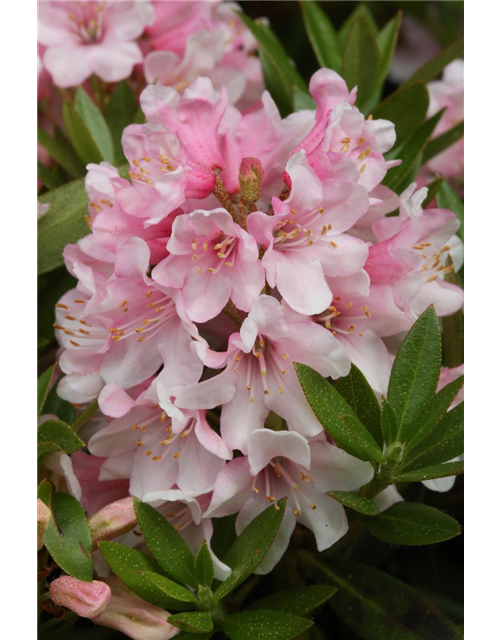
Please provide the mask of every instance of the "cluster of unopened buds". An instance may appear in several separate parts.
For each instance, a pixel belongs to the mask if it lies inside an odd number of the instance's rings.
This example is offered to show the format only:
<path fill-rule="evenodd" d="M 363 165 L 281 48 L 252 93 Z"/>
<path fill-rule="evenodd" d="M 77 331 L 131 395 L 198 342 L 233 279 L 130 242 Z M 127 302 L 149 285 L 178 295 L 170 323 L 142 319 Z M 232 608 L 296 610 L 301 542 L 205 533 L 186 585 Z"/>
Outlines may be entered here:
<path fill-rule="evenodd" d="M 57 303 L 56 332 L 62 348 L 59 364 L 65 375 L 57 387 L 61 398 L 81 405 L 98 398 L 103 419 L 88 443 L 89 454 L 73 454 L 73 472 L 80 481 L 83 501 L 90 516 L 100 508 L 108 486 L 117 500 L 131 494 L 155 506 L 180 531 L 194 551 L 212 535 L 212 519 L 236 513 L 238 534 L 261 510 L 288 496 L 282 528 L 259 570 L 268 573 L 284 553 L 297 521 L 314 532 L 319 550 L 327 549 L 347 532 L 347 520 L 341 505 L 324 494 L 328 490 L 354 491 L 371 480 L 374 468 L 339 449 L 326 435 L 307 402 L 294 369 L 294 362 L 305 363 L 326 377 L 344 377 L 355 362 L 378 394 L 385 394 L 393 357 L 386 338 L 406 332 L 431 302 L 440 316 L 453 313 L 462 306 L 462 290 L 444 280 L 460 252 L 454 235 L 460 223 L 450 210 L 422 208 L 427 192 L 412 185 L 399 197 L 381 183 L 392 165 L 383 156 L 395 143 L 395 127 L 388 121 L 365 118 L 355 105 L 356 95 L 334 71 L 321 68 L 311 79 L 310 90 L 318 109 L 300 111 L 282 119 L 269 93 L 263 93 L 260 107 L 243 114 L 232 105 L 225 89 L 216 90 L 209 78 L 200 77 L 182 92 L 160 85 L 148 85 L 140 99 L 147 123 L 129 126 L 122 135 L 130 182 L 109 164 L 89 165 L 86 179 L 91 233 L 64 251 L 67 268 L 79 283 Z M 214 556 L 217 577 L 222 580 L 230 570 Z M 121 532 L 126 544 L 141 544 L 139 536 Z"/>

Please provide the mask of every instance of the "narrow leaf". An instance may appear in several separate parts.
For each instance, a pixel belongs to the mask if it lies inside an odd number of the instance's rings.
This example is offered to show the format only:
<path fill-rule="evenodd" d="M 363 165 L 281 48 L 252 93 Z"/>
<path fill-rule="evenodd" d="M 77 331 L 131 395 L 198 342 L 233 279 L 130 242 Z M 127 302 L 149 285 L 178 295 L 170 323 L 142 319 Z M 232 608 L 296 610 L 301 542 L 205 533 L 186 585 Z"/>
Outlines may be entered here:
<path fill-rule="evenodd" d="M 167 622 L 180 629 L 188 632 L 199 633 L 206 633 L 212 631 L 213 627 L 213 623 L 210 614 L 205 612 L 183 612 L 169 617 Z"/>
<path fill-rule="evenodd" d="M 142 575 L 162 591 L 167 596 L 183 603 L 197 602 L 197 598 L 191 591 L 166 577 L 157 573 L 149 571 L 139 572 Z"/>
<path fill-rule="evenodd" d="M 423 210 L 424 209 L 429 206 L 429 205 L 436 197 L 440 189 L 443 182 L 443 177 L 437 174 L 436 173 L 436 178 L 432 182 L 427 185 L 428 193 L 422 205 Z"/>
<path fill-rule="evenodd" d="M 405 338 L 396 356 L 391 373 L 388 392 L 388 400 L 396 418 L 398 429 L 395 440 L 404 432 L 405 427 L 414 421 L 427 403 L 431 400 L 435 392 L 439 378 L 441 363 L 441 346 L 439 326 L 435 310 L 432 304 L 417 320 Z"/>
<path fill-rule="evenodd" d="M 337 34 L 333 25 L 328 17 L 321 8 L 318 3 L 311 0 L 306 1 L 302 0 L 300 2 L 305 28 L 310 42 L 312 46 L 320 67 L 325 67 L 340 72 L 341 63 L 340 58 L 340 43 Z"/>
<path fill-rule="evenodd" d="M 85 165 L 92 163 L 99 163 L 104 159 L 97 145 L 93 139 L 85 123 L 80 115 L 69 101 L 65 101 L 63 105 L 62 113 L 65 126 L 68 136 L 76 152 Z"/>
<path fill-rule="evenodd" d="M 85 166 L 69 142 L 57 126 L 53 137 L 49 136 L 43 129 L 38 128 L 37 139 L 39 144 L 46 150 L 50 157 L 54 159 L 72 178 L 78 178 L 85 174 Z"/>
<path fill-rule="evenodd" d="M 199 583 L 207 587 L 211 587 L 214 576 L 214 564 L 207 545 L 206 541 L 204 541 L 195 558 L 195 570 Z"/>
<path fill-rule="evenodd" d="M 342 49 L 342 74 L 349 88 L 352 89 L 357 86 L 358 103 L 362 105 L 370 99 L 377 87 L 380 65 L 380 55 L 375 37 L 372 32 L 368 22 L 364 16 L 358 16 L 354 22 L 347 36 Z"/>
<path fill-rule="evenodd" d="M 394 123 L 396 129 L 397 143 L 399 145 L 403 144 L 423 123 L 427 113 L 429 104 L 429 96 L 427 88 L 421 83 L 417 83 L 404 89 L 399 89 L 377 105 L 372 111 L 372 114 L 375 119 L 385 119 Z"/>
<path fill-rule="evenodd" d="M 380 463 L 384 461 L 382 451 L 372 436 L 357 418 L 352 408 L 332 385 L 317 372 L 303 364 L 295 363 L 295 367 L 303 390 L 307 400 L 317 418 L 336 444 L 352 455 L 366 461 L 374 460 Z"/>
<path fill-rule="evenodd" d="M 398 502 L 375 518 L 364 518 L 365 524 L 370 532 L 377 537 L 389 543 L 414 546 L 438 543 L 452 538 L 461 534 L 461 528 L 456 520 L 435 508 L 420 504 L 404 502 Z"/>
<path fill-rule="evenodd" d="M 462 122 L 430 141 L 426 147 L 423 158 L 423 162 L 425 163 L 444 151 L 454 144 L 464 136 L 464 122 Z"/>
<path fill-rule="evenodd" d="M 49 387 L 53 377 L 56 366 L 56 363 L 55 363 L 50 367 L 38 378 L 37 385 L 37 416 L 40 416 L 42 412 L 45 403 L 49 392 Z"/>
<path fill-rule="evenodd" d="M 424 83 L 427 83 L 440 74 L 447 65 L 457 58 L 463 58 L 464 54 L 464 40 L 462 39 L 446 49 L 437 54 L 437 55 L 412 75 L 402 86 L 405 87 L 420 81 Z"/>
<path fill-rule="evenodd" d="M 443 181 L 441 188 L 437 195 L 437 201 L 438 207 L 449 209 L 455 213 L 461 222 L 461 226 L 457 233 L 457 235 L 464 241 L 464 205 L 463 203 L 449 183 L 444 180 Z"/>
<path fill-rule="evenodd" d="M 410 472 L 402 473 L 393 478 L 395 482 L 417 482 L 446 477 L 459 475 L 464 472 L 464 461 L 457 461 L 418 469 Z"/>
<path fill-rule="evenodd" d="M 93 141 L 97 147 L 103 159 L 113 164 L 114 162 L 114 154 L 113 143 L 108 126 L 103 116 L 97 107 L 82 87 L 78 87 L 76 92 L 75 101 L 75 109 L 80 116 L 86 127 Z"/>
<path fill-rule="evenodd" d="M 118 83 L 105 110 L 105 117 L 112 137 L 114 148 L 114 153 L 117 163 L 125 163 L 126 159 L 123 153 L 121 141 L 124 128 L 133 123 L 137 107 L 137 100 L 127 80 L 125 80 Z"/>
<path fill-rule="evenodd" d="M 272 594 L 264 598 L 258 600 L 250 605 L 246 610 L 252 610 L 257 609 L 278 611 L 298 616 L 302 616 L 321 605 L 332 597 L 336 593 L 337 589 L 329 585 L 312 585 L 312 586 L 296 588 Z"/>
<path fill-rule="evenodd" d="M 339 32 L 339 38 L 342 45 L 344 44 L 351 30 L 354 23 L 358 17 L 362 16 L 366 21 L 373 36 L 376 37 L 379 30 L 372 13 L 369 8 L 365 3 L 360 3 L 344 22 Z"/>
<path fill-rule="evenodd" d="M 378 84 L 380 88 L 382 86 L 387 75 L 393 58 L 401 26 L 402 16 L 402 11 L 398 11 L 392 20 L 388 22 L 382 30 L 377 34 L 377 42 L 379 50 L 381 54 L 380 65 Z"/>
<path fill-rule="evenodd" d="M 151 506 L 135 498 L 134 505 L 138 521 L 146 542 L 151 552 L 164 571 L 173 578 L 193 587 L 198 585 L 194 569 L 194 558 L 189 548 L 183 538 L 167 520 Z"/>
<path fill-rule="evenodd" d="M 381 425 L 385 443 L 389 444 L 395 441 L 398 431 L 398 424 L 395 416 L 387 400 L 383 399 L 382 402 Z"/>
<path fill-rule="evenodd" d="M 221 623 L 222 631 L 232 640 L 290 640 L 305 632 L 313 624 L 310 620 L 283 613 L 276 611 L 256 610 L 254 611 L 246 611 L 230 615 L 224 618 Z"/>
<path fill-rule="evenodd" d="M 80 413 L 71 425 L 73 430 L 77 432 L 88 422 L 99 409 L 98 401 L 99 400 L 95 399 Z"/>
<path fill-rule="evenodd" d="M 54 487 L 51 482 L 47 480 L 43 480 L 38 486 L 37 491 L 37 497 L 43 501 L 46 506 L 51 507 L 53 491 L 54 491 Z"/>
<path fill-rule="evenodd" d="M 352 509 L 355 511 L 368 516 L 375 516 L 379 514 L 379 508 L 370 500 L 362 496 L 350 492 L 336 491 L 331 491 L 326 493 L 343 505 Z"/>

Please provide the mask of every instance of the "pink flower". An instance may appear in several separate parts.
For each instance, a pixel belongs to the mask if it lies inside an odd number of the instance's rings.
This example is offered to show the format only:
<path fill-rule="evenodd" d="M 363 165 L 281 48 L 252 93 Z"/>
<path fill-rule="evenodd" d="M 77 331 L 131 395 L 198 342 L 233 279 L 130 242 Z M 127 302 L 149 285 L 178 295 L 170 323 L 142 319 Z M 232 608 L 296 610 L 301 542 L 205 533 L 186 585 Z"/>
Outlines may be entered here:
<path fill-rule="evenodd" d="M 308 436 L 315 436 L 323 430 L 305 398 L 293 366 L 294 361 L 309 365 L 323 375 L 336 377 L 346 375 L 349 370 L 350 363 L 340 344 L 330 332 L 304 317 L 288 319 L 284 309 L 277 300 L 267 295 L 261 295 L 254 304 L 239 333 L 233 334 L 230 338 L 227 352 L 219 353 L 202 346 L 197 349 L 206 366 L 217 369 L 226 367 L 222 373 L 206 381 L 178 390 L 176 406 L 190 409 L 209 408 L 222 404 L 221 433 L 224 440 L 231 449 L 238 449 L 247 453 L 249 435 L 257 429 L 262 428 L 269 412 L 273 411 L 285 419 L 290 429 Z"/>
<path fill-rule="evenodd" d="M 212 211 L 199 210 L 177 217 L 174 222 L 171 236 L 167 245 L 170 255 L 153 270 L 152 277 L 159 285 L 181 290 L 186 310 L 191 320 L 198 322 L 206 322 L 219 314 L 230 298 L 239 309 L 248 312 L 264 286 L 264 271 L 260 262 L 258 247 L 253 237 L 232 220 L 232 216 L 224 209 L 220 208 Z"/>
<path fill-rule="evenodd" d="M 81 617 L 93 619 L 101 615 L 105 610 L 109 604 L 111 599 L 111 591 L 108 585 L 103 582 L 98 581 L 86 582 L 76 579 L 70 576 L 63 576 L 50 583 L 50 598 L 55 605 L 66 607 Z"/>
<path fill-rule="evenodd" d="M 218 472 L 224 465 L 224 461 L 231 458 L 232 454 L 223 440 L 209 427 L 203 411 L 181 412 L 170 401 L 168 393 L 161 385 L 155 385 L 140 395 L 127 412 L 96 433 L 89 441 L 89 450 L 93 455 L 107 458 L 101 469 L 100 480 L 130 478 L 130 493 L 142 499 L 148 494 L 166 490 L 176 487 L 188 495 L 196 496 L 211 490 Z M 116 398 L 106 394 L 101 402 L 101 408 L 106 414 L 109 403 L 113 412 L 118 416 Z"/>
<path fill-rule="evenodd" d="M 269 429 L 258 429 L 251 434 L 248 440 L 248 456 L 237 458 L 228 463 L 218 476 L 211 502 L 206 515 L 217 518 L 238 512 L 236 527 L 238 535 L 262 511 L 279 500 L 286 496 L 288 500 L 284 518 L 276 539 L 257 572 L 268 573 L 280 559 L 285 551 L 297 521 L 310 529 L 315 535 L 319 552 L 327 549 L 347 532 L 347 519 L 341 505 L 324 493 L 330 490 L 352 491 L 369 482 L 373 476 L 373 468 L 370 463 L 363 462 L 353 457 L 324 440 L 309 442 L 300 434 L 287 431 L 275 432 Z"/>
<path fill-rule="evenodd" d="M 443 79 L 428 83 L 428 87 L 430 99 L 428 117 L 432 116 L 442 109 L 446 109 L 434 131 L 434 137 L 439 136 L 463 121 L 464 117 L 464 60 L 455 60 L 446 67 L 443 73 Z M 447 149 L 430 160 L 427 164 L 427 168 L 434 173 L 439 173 L 445 177 L 463 180 L 464 164 L 464 139 L 463 137 Z"/>
<path fill-rule="evenodd" d="M 409 318 L 413 321 L 431 304 L 435 305 L 438 315 L 449 315 L 458 310 L 463 302 L 463 293 L 460 288 L 444 281 L 443 276 L 454 267 L 445 265 L 451 246 L 452 239 L 460 224 L 454 213 L 446 209 L 422 209 L 422 205 L 427 193 L 426 187 L 413 194 L 416 184 L 411 184 L 401 197 L 400 216 L 380 219 L 373 224 L 373 230 L 379 243 L 370 247 L 369 254 L 365 267 L 372 283 L 388 285 L 392 288 L 395 303 L 406 312 Z"/>
<path fill-rule="evenodd" d="M 274 216 L 269 216 L 261 212 L 252 213 L 248 219 L 248 229 L 259 243 L 268 248 L 262 262 L 266 272 L 267 280 L 272 287 L 276 286 L 288 304 L 295 310 L 304 314 L 319 313 L 330 305 L 332 298 L 325 276 L 346 276 L 361 271 L 368 255 L 368 246 L 360 240 L 345 234 L 368 209 L 369 201 L 365 188 L 352 182 L 330 178 L 322 181 L 317 177 L 306 159 L 305 152 L 301 151 L 290 158 L 286 168 L 291 184 L 290 194 L 284 202 L 277 198 L 273 198 Z"/>
<path fill-rule="evenodd" d="M 88 0 L 78 3 L 62 0 L 39 3 L 39 41 L 46 49 L 43 55 L 43 65 L 50 73 L 55 84 L 63 88 L 80 85 L 94 73 L 107 82 L 116 82 L 128 77 L 132 72 L 134 66 L 142 61 L 143 57 L 140 48 L 135 41 L 142 33 L 146 25 L 151 24 L 154 19 L 154 12 L 151 5 L 147 0 L 122 2 L 117 0 Z"/>
<path fill-rule="evenodd" d="M 132 497 L 127 497 L 120 500 L 108 504 L 92 516 L 89 520 L 89 526 L 93 543 L 103 540 L 111 540 L 130 531 L 135 527 L 137 520 L 134 508 Z"/>
<path fill-rule="evenodd" d="M 103 613 L 93 620 L 95 624 L 118 630 L 134 640 L 167 640 L 178 634 L 179 630 L 168 623 L 169 612 L 148 603 L 137 596 L 115 577 L 111 577 L 106 581 L 111 589 L 111 600 Z"/>
<path fill-rule="evenodd" d="M 175 292 L 168 292 L 156 285 L 146 274 L 149 267 L 150 253 L 144 240 L 133 236 L 121 245 L 113 265 L 114 273 L 108 277 L 95 265 L 86 265 L 79 259 L 69 261 L 70 270 L 79 280 L 78 287 L 63 296 L 56 307 L 56 326 L 58 339 L 65 350 L 60 357 L 60 367 L 66 375 L 59 384 L 58 391 L 62 398 L 75 402 L 86 402 L 97 396 L 106 383 L 116 384 L 126 389 L 145 381 L 162 367 L 161 378 L 169 386 L 194 382 L 201 376 L 202 365 L 197 356 L 191 349 L 191 341 L 198 336 L 197 330 L 184 313 L 181 296 Z"/>

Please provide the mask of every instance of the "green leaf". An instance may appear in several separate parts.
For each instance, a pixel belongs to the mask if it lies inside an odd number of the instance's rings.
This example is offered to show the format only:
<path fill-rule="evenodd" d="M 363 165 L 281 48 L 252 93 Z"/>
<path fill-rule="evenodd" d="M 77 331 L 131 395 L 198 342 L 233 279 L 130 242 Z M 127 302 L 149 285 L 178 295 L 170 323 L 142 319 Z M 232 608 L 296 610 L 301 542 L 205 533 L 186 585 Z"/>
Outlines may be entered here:
<path fill-rule="evenodd" d="M 73 430 L 77 432 L 88 422 L 99 409 L 98 401 L 99 400 L 95 399 L 80 413 L 71 425 Z"/>
<path fill-rule="evenodd" d="M 232 569 L 232 574 L 215 590 L 215 596 L 220 600 L 242 583 L 259 565 L 266 555 L 277 534 L 283 518 L 286 506 L 286 497 L 269 507 L 253 519 L 230 548 L 223 561 Z"/>
<path fill-rule="evenodd" d="M 407 442 L 406 451 L 410 450 L 419 444 L 435 427 L 443 417 L 461 389 L 465 378 L 461 376 L 447 385 L 436 394 L 418 415 L 414 423 L 408 427 L 406 440 Z"/>
<path fill-rule="evenodd" d="M 214 577 L 214 564 L 207 545 L 206 541 L 204 541 L 195 558 L 195 572 L 199 582 L 198 583 L 207 587 L 211 587 Z"/>
<path fill-rule="evenodd" d="M 297 87 L 294 87 L 293 94 L 293 103 L 294 111 L 307 110 L 316 110 L 316 104 L 314 100 L 310 94 Z"/>
<path fill-rule="evenodd" d="M 56 366 L 56 363 L 55 363 L 50 367 L 38 378 L 37 385 L 37 416 L 40 416 L 42 412 L 45 403 L 49 392 L 49 387 L 53 377 Z"/>
<path fill-rule="evenodd" d="M 383 441 L 380 422 L 381 416 L 380 408 L 376 397 L 371 387 L 362 372 L 352 363 L 349 375 L 338 379 L 336 385 L 337 390 L 354 410 L 361 423 L 365 426 L 374 438 L 378 445 L 382 445 Z"/>
<path fill-rule="evenodd" d="M 436 178 L 432 182 L 427 185 L 428 193 L 422 205 L 423 210 L 424 209 L 429 206 L 429 205 L 436 197 L 440 189 L 443 182 L 443 177 L 437 174 L 436 173 Z"/>
<path fill-rule="evenodd" d="M 78 87 L 76 91 L 75 102 L 75 107 L 76 111 L 80 116 L 103 159 L 113 164 L 115 160 L 114 158 L 113 141 L 107 124 L 102 114 L 82 87 Z"/>
<path fill-rule="evenodd" d="M 313 624 L 310 620 L 294 616 L 293 615 L 276 611 L 257 610 L 255 611 L 246 611 L 230 615 L 224 618 L 221 622 L 222 629 L 230 640 L 290 640 L 305 632 Z"/>
<path fill-rule="evenodd" d="M 458 461 L 417 469 L 417 470 L 399 474 L 393 478 L 394 481 L 399 482 L 416 482 L 458 475 L 464 473 L 464 461 Z"/>
<path fill-rule="evenodd" d="M 460 636 L 452 622 L 443 615 L 431 601 L 427 600 L 406 584 L 372 567 L 362 564 L 337 560 L 327 565 L 323 564 L 318 556 L 309 553 L 308 560 L 320 579 L 328 579 L 340 589 L 329 604 L 335 613 L 356 635 L 365 640 L 460 640 Z"/>
<path fill-rule="evenodd" d="M 51 271 L 64 263 L 62 253 L 66 244 L 74 243 L 89 232 L 89 228 L 85 218 L 87 212 L 88 198 L 85 191 L 84 180 L 80 179 L 68 183 L 59 188 L 44 194 L 38 198 L 41 203 L 50 203 L 50 210 L 38 222 L 38 274 L 43 274 Z"/>
<path fill-rule="evenodd" d="M 342 45 L 343 45 L 350 32 L 353 25 L 357 18 L 361 15 L 367 22 L 370 30 L 374 38 L 378 33 L 378 27 L 375 21 L 372 13 L 367 4 L 361 3 L 348 17 L 343 24 L 339 32 L 339 38 Z"/>
<path fill-rule="evenodd" d="M 49 393 L 44 408 L 44 413 L 58 416 L 59 420 L 68 424 L 71 424 L 74 418 L 75 412 L 75 408 L 68 402 L 60 398 L 57 393 L 57 384 L 55 384 Z M 73 425 L 71 425 L 72 429 L 75 430 Z"/>
<path fill-rule="evenodd" d="M 462 402 L 446 414 L 428 436 L 418 445 L 410 451 L 404 465 L 404 470 L 407 471 L 442 463 L 451 460 L 464 452 L 464 403 Z"/>
<path fill-rule="evenodd" d="M 52 506 L 54 518 L 50 520 L 45 533 L 44 540 L 45 546 L 56 563 L 68 574 L 77 579 L 88 582 L 92 582 L 93 574 L 92 547 L 91 536 L 84 510 L 78 501 L 68 494 L 60 493 L 54 493 Z"/>
<path fill-rule="evenodd" d="M 389 170 L 383 184 L 400 194 L 411 182 L 415 178 L 422 163 L 423 153 L 426 146 L 432 134 L 444 111 L 442 110 L 425 122 L 416 131 L 408 140 L 398 155 L 403 164 Z"/>
<path fill-rule="evenodd" d="M 456 520 L 444 513 L 430 506 L 414 503 L 398 502 L 375 518 L 364 518 L 365 525 L 372 534 L 385 541 L 393 544 L 414 546 L 439 543 L 450 539 L 461 534 L 461 527 Z"/>
<path fill-rule="evenodd" d="M 144 576 L 144 572 L 153 572 L 157 574 L 161 572 L 161 567 L 154 559 L 136 550 L 114 542 L 106 541 L 100 541 L 98 546 L 104 558 L 112 570 L 122 582 L 142 599 L 156 606 L 170 610 L 186 609 L 190 606 L 180 602 L 175 598 L 169 596 L 149 579 Z"/>
<path fill-rule="evenodd" d="M 377 87 L 377 83 L 380 71 L 380 54 L 375 37 L 366 18 L 359 15 L 354 22 L 347 36 L 342 48 L 342 75 L 351 90 L 357 85 L 357 98 L 358 104 L 363 105 L 371 98 Z"/>
<path fill-rule="evenodd" d="M 157 587 L 168 597 L 183 603 L 192 603 L 197 602 L 197 598 L 191 591 L 166 577 L 157 573 L 149 571 L 139 572 L 143 576 Z"/>
<path fill-rule="evenodd" d="M 49 136 L 44 130 L 39 128 L 37 135 L 38 143 L 46 150 L 50 157 L 56 161 L 72 178 L 77 178 L 85 174 L 85 166 L 82 162 L 69 142 L 57 126 L 53 137 Z"/>
<path fill-rule="evenodd" d="M 219 558 L 223 558 L 227 553 L 236 540 L 237 536 L 236 534 L 235 525 L 237 514 L 232 515 L 219 518 L 215 518 L 212 520 L 213 532 L 211 543 L 211 547 L 214 554 Z"/>
<path fill-rule="evenodd" d="M 449 183 L 444 180 L 443 181 L 441 188 L 437 195 L 437 201 L 438 207 L 449 209 L 455 213 L 461 222 L 461 225 L 456 234 L 464 241 L 464 205 L 463 203 Z"/>
<path fill-rule="evenodd" d="M 463 38 L 446 49 L 437 54 L 437 55 L 412 75 L 409 79 L 405 81 L 402 87 L 406 87 L 420 81 L 424 83 L 427 83 L 440 74 L 445 67 L 454 60 L 458 58 L 463 58 L 464 54 L 464 40 Z"/>
<path fill-rule="evenodd" d="M 394 414 L 389 404 L 385 398 L 382 398 L 381 426 L 385 442 L 389 444 L 395 441 L 398 431 L 398 424 Z"/>
<path fill-rule="evenodd" d="M 307 85 L 291 62 L 281 43 L 269 27 L 259 21 L 254 21 L 243 13 L 237 12 L 240 18 L 253 34 L 259 43 L 259 55 L 261 59 L 266 87 L 275 101 L 283 118 L 293 111 L 293 90 L 295 86 L 307 92 Z"/>
<path fill-rule="evenodd" d="M 63 105 L 62 112 L 65 127 L 70 141 L 79 157 L 86 165 L 90 163 L 99 163 L 104 159 L 97 145 L 93 139 L 85 123 L 80 115 L 72 104 L 66 100 Z"/>
<path fill-rule="evenodd" d="M 399 146 L 406 141 L 422 124 L 426 116 L 429 104 L 429 96 L 427 88 L 421 83 L 417 83 L 407 88 L 398 90 L 390 95 L 372 110 L 372 114 L 375 119 L 386 119 L 394 123 L 396 129 L 397 143 Z"/>
<path fill-rule="evenodd" d="M 179 636 L 175 636 L 180 640 L 210 640 L 210 638 L 212 638 L 214 632 L 212 631 L 205 634 L 182 632 Z"/>
<path fill-rule="evenodd" d="M 450 147 L 463 137 L 464 133 L 464 120 L 462 122 L 430 141 L 426 147 L 423 158 L 423 162 L 426 163 L 430 160 Z"/>
<path fill-rule="evenodd" d="M 151 552 L 164 571 L 173 578 L 192 587 L 197 587 L 198 583 L 194 568 L 194 558 L 189 548 L 183 538 L 167 520 L 151 506 L 134 497 L 134 505 L 138 521 L 146 542 Z"/>
<path fill-rule="evenodd" d="M 80 449 L 85 447 L 85 444 L 72 429 L 70 425 L 58 420 L 48 420 L 40 425 L 37 430 L 37 441 L 39 444 L 52 443 L 56 445 L 58 449 L 66 453 L 71 454 Z"/>
<path fill-rule="evenodd" d="M 326 494 L 335 499 L 343 505 L 352 509 L 357 512 L 367 516 L 375 516 L 379 514 L 379 509 L 371 500 L 355 493 L 340 491 L 331 491 Z"/>
<path fill-rule="evenodd" d="M 63 170 L 60 166 L 51 167 L 47 167 L 37 159 L 37 176 L 42 182 L 45 187 L 50 190 L 58 187 L 62 185 L 66 180 Z"/>
<path fill-rule="evenodd" d="M 137 107 L 137 100 L 128 82 L 125 80 L 118 83 L 105 110 L 105 116 L 113 141 L 115 158 L 117 163 L 125 163 L 126 159 L 123 152 L 121 140 L 124 128 L 133 123 Z"/>
<path fill-rule="evenodd" d="M 431 305 L 417 320 L 405 338 L 396 356 L 391 373 L 388 391 L 388 401 L 395 416 L 398 427 L 395 440 L 409 435 L 407 427 L 415 421 L 425 405 L 433 398 L 439 378 L 441 367 L 441 346 L 439 325 L 434 307 Z"/>
<path fill-rule="evenodd" d="M 311 0 L 306 1 L 302 0 L 300 2 L 305 28 L 309 39 L 320 67 L 325 67 L 340 72 L 341 65 L 340 56 L 340 43 L 335 29 L 330 20 L 318 4 Z"/>
<path fill-rule="evenodd" d="M 366 461 L 374 460 L 380 463 L 384 461 L 383 453 L 375 440 L 365 427 L 361 424 L 352 408 L 332 385 L 317 372 L 303 364 L 295 363 L 295 367 L 303 390 L 307 400 L 318 420 L 336 443 L 340 447 L 352 455 Z"/>
<path fill-rule="evenodd" d="M 51 507 L 53 491 L 54 491 L 54 487 L 51 482 L 47 480 L 43 480 L 38 486 L 37 491 L 37 497 L 43 501 L 46 506 Z"/>
<path fill-rule="evenodd" d="M 400 31 L 402 18 L 402 11 L 398 11 L 392 20 L 388 22 L 382 30 L 377 34 L 377 42 L 379 50 L 381 54 L 380 65 L 380 70 L 378 82 L 379 87 L 382 86 L 388 73 L 394 54 Z"/>
<path fill-rule="evenodd" d="M 195 633 L 206 633 L 213 630 L 213 623 L 210 614 L 205 612 L 183 612 L 169 617 L 168 622 L 174 626 L 182 630 Z"/>
<path fill-rule="evenodd" d="M 312 586 L 289 589 L 285 591 L 274 593 L 266 597 L 253 602 L 247 610 L 259 609 L 277 611 L 298 616 L 302 616 L 306 614 L 328 600 L 336 593 L 337 589 L 329 585 L 312 585 Z"/>

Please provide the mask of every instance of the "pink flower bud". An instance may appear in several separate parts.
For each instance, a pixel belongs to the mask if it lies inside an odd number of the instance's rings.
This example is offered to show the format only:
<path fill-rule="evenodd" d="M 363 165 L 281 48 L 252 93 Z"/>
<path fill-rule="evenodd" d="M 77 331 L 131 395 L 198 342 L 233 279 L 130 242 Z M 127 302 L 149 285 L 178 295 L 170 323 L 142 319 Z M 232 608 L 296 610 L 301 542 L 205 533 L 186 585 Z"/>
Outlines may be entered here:
<path fill-rule="evenodd" d="M 94 543 L 103 540 L 111 540 L 130 531 L 135 527 L 137 520 L 133 504 L 133 497 L 128 497 L 107 505 L 92 516 L 89 521 L 90 532 Z"/>
<path fill-rule="evenodd" d="M 115 577 L 107 579 L 112 591 L 111 601 L 102 615 L 95 619 L 93 623 L 120 631 L 134 640 L 167 640 L 178 634 L 179 630 L 168 623 L 167 618 L 171 615 L 169 612 L 148 603 L 136 596 Z"/>
<path fill-rule="evenodd" d="M 44 543 L 43 541 L 44 535 L 51 517 L 51 511 L 40 498 L 37 501 L 37 549 L 39 550 L 43 547 Z"/>
<path fill-rule="evenodd" d="M 242 159 L 240 166 L 239 178 L 240 184 L 240 193 L 242 201 L 248 204 L 253 204 L 259 199 L 261 186 L 264 175 L 262 164 L 258 159 L 250 157 L 246 157 Z"/>
<path fill-rule="evenodd" d="M 102 614 L 111 601 L 111 591 L 109 587 L 106 583 L 100 581 L 84 582 L 69 576 L 63 576 L 53 581 L 50 586 L 50 597 L 54 604 L 65 607 L 74 612 L 81 617 L 90 618 L 94 618 Z"/>

